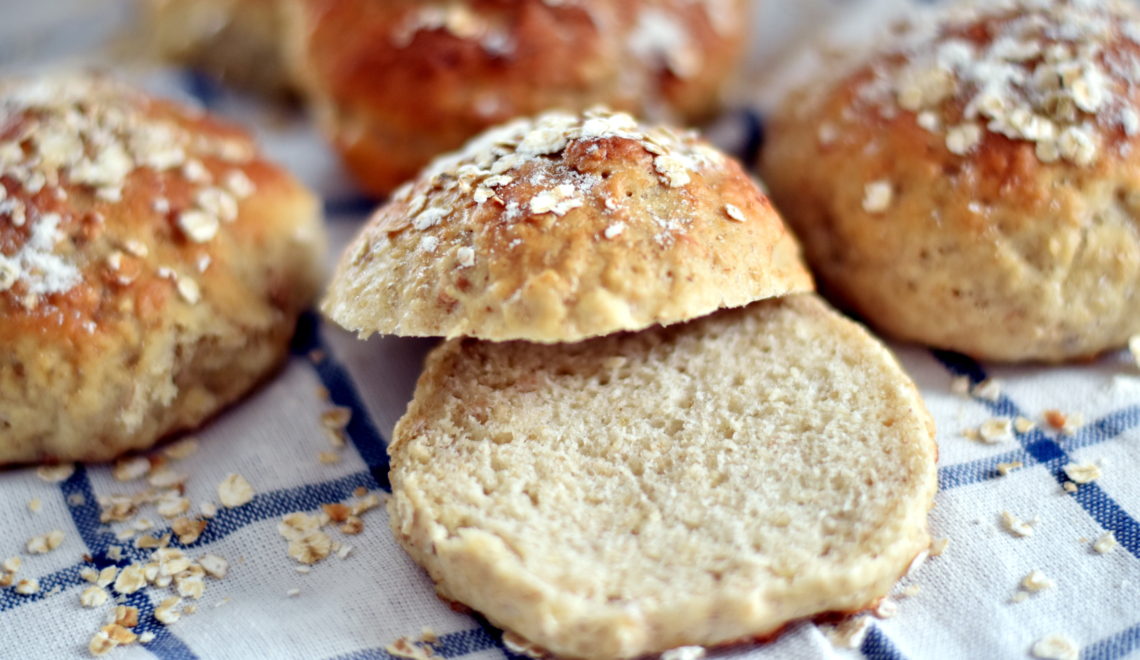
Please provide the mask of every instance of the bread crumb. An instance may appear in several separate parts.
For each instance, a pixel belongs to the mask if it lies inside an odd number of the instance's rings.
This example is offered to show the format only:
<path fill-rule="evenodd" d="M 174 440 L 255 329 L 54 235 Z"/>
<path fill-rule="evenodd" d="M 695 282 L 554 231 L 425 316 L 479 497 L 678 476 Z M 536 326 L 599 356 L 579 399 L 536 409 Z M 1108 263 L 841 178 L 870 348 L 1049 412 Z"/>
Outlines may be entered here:
<path fill-rule="evenodd" d="M 24 595 L 32 595 L 39 592 L 40 586 L 37 579 L 32 578 L 18 580 L 14 589 L 17 594 Z"/>
<path fill-rule="evenodd" d="M 993 418 L 983 423 L 979 428 L 979 436 L 982 441 L 990 444 L 994 444 L 1008 441 L 1013 439 L 1012 424 L 1011 420 L 1007 418 Z"/>
<path fill-rule="evenodd" d="M 26 544 L 26 551 L 30 554 L 46 554 L 54 550 L 60 546 L 64 539 L 64 533 L 59 530 L 54 530 L 47 533 L 31 537 Z"/>
<path fill-rule="evenodd" d="M 1085 462 L 1087 463 L 1071 463 L 1067 464 L 1062 468 L 1066 475 L 1074 482 L 1078 484 L 1085 484 L 1099 479 L 1102 475 L 1100 467 L 1093 463 Z"/>
<path fill-rule="evenodd" d="M 318 461 L 322 464 L 330 465 L 339 463 L 342 459 L 341 453 L 333 451 L 322 451 L 318 453 Z"/>
<path fill-rule="evenodd" d="M 1070 494 L 1078 492 L 1079 488 L 1074 482 L 1070 481 L 1066 481 L 1062 483 L 1062 488 L 1065 492 Z"/>
<path fill-rule="evenodd" d="M 96 585 L 90 585 L 81 592 L 79 598 L 81 606 L 88 608 L 95 608 L 103 605 L 109 600 L 110 596 L 106 590 Z"/>
<path fill-rule="evenodd" d="M 288 546 L 288 555 L 302 564 L 314 564 L 324 559 L 330 554 L 332 547 L 332 541 L 323 531 L 315 530 L 301 537 L 290 540 Z"/>
<path fill-rule="evenodd" d="M 198 450 L 200 446 L 200 441 L 194 437 L 186 437 L 167 446 L 161 452 L 168 457 L 177 460 L 185 459 L 195 454 Z"/>
<path fill-rule="evenodd" d="M 882 598 L 874 610 L 874 615 L 880 619 L 886 619 L 891 618 L 897 615 L 899 608 L 896 602 L 888 598 Z"/>
<path fill-rule="evenodd" d="M 930 546 L 929 556 L 934 557 L 938 557 L 945 551 L 949 544 L 949 539 L 945 537 L 933 539 Z"/>
<path fill-rule="evenodd" d="M 42 507 L 42 501 L 38 498 L 34 498 L 28 501 L 27 506 L 28 510 L 33 513 L 37 513 L 41 511 Z"/>
<path fill-rule="evenodd" d="M 1029 594 L 1022 590 L 1018 590 L 1010 597 L 1009 602 L 1012 604 L 1017 604 L 1023 602 L 1029 598 Z"/>
<path fill-rule="evenodd" d="M 971 382 L 969 376 L 960 375 L 952 378 L 950 386 L 951 392 L 955 394 L 966 395 L 968 394 L 971 386 Z"/>
<path fill-rule="evenodd" d="M 918 595 L 921 591 L 921 585 L 917 584 L 911 584 L 906 587 L 899 593 L 899 597 L 910 598 Z"/>
<path fill-rule="evenodd" d="M 116 461 L 112 470 L 112 477 L 117 481 L 123 482 L 132 481 L 140 478 L 146 475 L 151 469 L 151 463 L 146 457 L 140 456 L 126 458 Z"/>
<path fill-rule="evenodd" d="M 1007 475 L 1014 470 L 1023 467 L 1023 461 L 1013 461 L 1011 462 L 1006 462 L 998 463 L 996 467 L 999 474 L 1003 476 Z"/>
<path fill-rule="evenodd" d="M 866 184 L 862 204 L 863 209 L 869 213 L 881 213 L 887 210 L 891 206 L 893 195 L 893 190 L 889 181 L 885 180 L 880 180 Z"/>
<path fill-rule="evenodd" d="M 1054 588 L 1056 585 L 1054 581 L 1047 577 L 1044 573 L 1039 570 L 1033 570 L 1024 577 L 1019 585 L 1026 591 L 1032 593 L 1037 593 L 1041 591 Z"/>
<path fill-rule="evenodd" d="M 291 598 L 298 597 L 302 591 L 298 588 L 292 588 L 287 590 L 285 596 Z"/>
<path fill-rule="evenodd" d="M 857 649 L 861 647 L 871 624 L 870 618 L 866 616 L 856 616 L 844 620 L 829 629 L 827 635 L 832 644 L 842 649 Z"/>
<path fill-rule="evenodd" d="M 247 480 L 239 474 L 231 473 L 224 478 L 217 488 L 217 494 L 222 505 L 227 508 L 235 508 L 250 502 L 254 496 L 254 490 Z"/>
<path fill-rule="evenodd" d="M 987 378 L 974 385 L 971 389 L 973 395 L 979 398 L 996 403 L 1000 398 L 1002 393 L 1002 386 L 1001 382 L 995 379 Z"/>
<path fill-rule="evenodd" d="M 59 483 L 66 480 L 71 477 L 75 469 L 74 464 L 67 463 L 53 466 L 47 465 L 41 466 L 36 469 L 37 476 L 42 480 L 51 483 Z"/>
<path fill-rule="evenodd" d="M 502 641 L 507 650 L 513 653 L 526 656 L 537 660 L 541 660 L 548 655 L 545 650 L 535 644 L 515 633 L 506 630 L 503 636 Z"/>
<path fill-rule="evenodd" d="M 1017 416 L 1014 421 L 1014 427 L 1017 432 L 1021 434 L 1028 433 L 1036 428 L 1036 424 L 1031 420 L 1023 416 Z"/>
<path fill-rule="evenodd" d="M 1036 642 L 1032 647 L 1031 652 L 1033 657 L 1045 660 L 1077 660 L 1079 656 L 1079 646 L 1066 636 L 1054 633 L 1046 636 Z"/>
<path fill-rule="evenodd" d="M 1113 532 L 1107 531 L 1097 538 L 1097 540 L 1093 543 L 1092 548 L 1097 554 L 1106 554 L 1114 550 L 1119 544 Z"/>
<path fill-rule="evenodd" d="M 1033 525 L 1036 521 L 1024 521 L 1009 511 L 1003 511 L 1001 515 L 1002 523 L 1006 530 L 1016 537 L 1027 537 L 1032 535 L 1034 531 Z"/>

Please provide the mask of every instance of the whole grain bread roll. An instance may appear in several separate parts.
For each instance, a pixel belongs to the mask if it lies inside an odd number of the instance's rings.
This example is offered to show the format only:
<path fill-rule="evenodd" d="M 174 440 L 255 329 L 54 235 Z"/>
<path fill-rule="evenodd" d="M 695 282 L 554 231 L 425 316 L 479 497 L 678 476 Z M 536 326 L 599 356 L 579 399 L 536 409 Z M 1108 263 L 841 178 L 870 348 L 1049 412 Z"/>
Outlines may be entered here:
<path fill-rule="evenodd" d="M 412 0 L 290 0 L 286 1 L 287 55 L 316 109 L 319 120 L 364 188 L 382 196 L 413 176 L 435 156 L 455 149 L 483 130 L 519 116 L 530 116 L 553 108 L 579 112 L 599 103 L 652 118 L 691 121 L 706 117 L 719 105 L 721 89 L 742 56 L 749 4 L 746 0 L 491 0 L 432 1 Z"/>
<path fill-rule="evenodd" d="M 1140 137 L 1138 12 L 1134 3 L 1063 0 L 1005 0 L 985 3 L 957 3 L 898 27 L 893 35 L 834 80 L 812 79 L 772 117 L 761 170 L 775 201 L 803 242 L 810 262 L 826 289 L 882 330 L 894 336 L 989 359 L 1057 361 L 1084 357 L 1121 346 L 1140 329 Z"/>
<path fill-rule="evenodd" d="M 580 115 L 554 112 L 515 121 L 482 134 L 460 151 L 440 158 L 378 210 L 343 255 L 322 306 L 325 313 L 342 326 L 364 336 L 374 333 L 450 337 L 464 335 L 496 340 L 567 341 L 694 318 L 719 309 L 813 288 L 795 243 L 761 191 L 737 163 L 692 134 L 638 123 L 627 114 L 596 110 Z"/>
<path fill-rule="evenodd" d="M 0 464 L 46 460 L 104 460 L 126 451 L 149 447 L 164 435 L 198 425 L 267 376 L 285 357 L 297 316 L 315 294 L 320 281 L 324 239 L 317 200 L 293 178 L 261 157 L 247 133 L 196 110 L 156 99 L 108 79 L 84 74 L 0 80 L 0 347 Z"/>
<path fill-rule="evenodd" d="M 496 623 L 560 657 L 602 659 L 637 657 L 684 645 L 713 645 L 768 636 L 792 621 L 826 612 L 863 610 L 882 598 L 928 544 L 927 516 L 937 485 L 933 424 L 913 384 L 882 345 L 809 292 L 760 302 L 681 324 L 560 345 L 449 340 L 430 355 L 406 415 L 398 422 L 390 448 L 392 492 L 389 509 L 395 537 L 436 583 L 441 596 L 466 604 Z"/>
<path fill-rule="evenodd" d="M 281 14 L 281 0 L 139 0 L 142 30 L 146 37 L 149 49 L 164 59 L 212 74 L 228 84 L 275 96 L 286 96 L 297 92 L 297 85 L 282 53 L 283 28 Z"/>

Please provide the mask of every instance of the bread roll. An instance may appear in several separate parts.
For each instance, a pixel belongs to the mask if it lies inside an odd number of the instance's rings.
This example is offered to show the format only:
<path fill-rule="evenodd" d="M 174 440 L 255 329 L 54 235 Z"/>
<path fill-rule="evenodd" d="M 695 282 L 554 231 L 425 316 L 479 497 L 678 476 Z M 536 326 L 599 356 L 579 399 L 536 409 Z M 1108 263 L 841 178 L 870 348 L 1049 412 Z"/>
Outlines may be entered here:
<path fill-rule="evenodd" d="M 146 448 L 168 433 L 195 427 L 265 378 L 285 356 L 295 320 L 317 291 L 324 241 L 317 200 L 294 179 L 262 158 L 247 134 L 198 111 L 153 98 L 108 79 L 80 74 L 0 81 L 0 347 L 0 464 L 47 460 L 105 460 L 125 451 Z"/>

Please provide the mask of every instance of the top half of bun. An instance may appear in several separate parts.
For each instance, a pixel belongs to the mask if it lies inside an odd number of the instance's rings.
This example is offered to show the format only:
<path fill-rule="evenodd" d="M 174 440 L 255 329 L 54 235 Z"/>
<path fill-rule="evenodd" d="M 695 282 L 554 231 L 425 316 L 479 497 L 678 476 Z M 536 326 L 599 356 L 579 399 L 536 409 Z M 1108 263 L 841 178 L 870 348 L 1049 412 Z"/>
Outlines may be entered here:
<path fill-rule="evenodd" d="M 629 115 L 597 109 L 581 115 L 557 112 L 514 121 L 482 134 L 458 152 L 440 158 L 380 208 L 344 254 L 322 308 L 334 321 L 365 336 L 372 333 L 431 336 L 471 336 L 493 340 L 567 341 L 681 321 L 764 298 L 812 289 L 812 282 L 800 259 L 798 246 L 762 192 L 737 163 L 692 134 L 639 123 Z"/>

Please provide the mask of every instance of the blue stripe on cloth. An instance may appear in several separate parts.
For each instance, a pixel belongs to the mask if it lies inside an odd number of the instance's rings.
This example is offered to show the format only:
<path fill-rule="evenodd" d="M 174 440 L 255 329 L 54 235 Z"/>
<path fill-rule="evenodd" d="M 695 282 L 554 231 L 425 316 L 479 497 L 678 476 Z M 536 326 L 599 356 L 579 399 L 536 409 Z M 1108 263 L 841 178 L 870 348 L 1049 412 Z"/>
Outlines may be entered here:
<path fill-rule="evenodd" d="M 478 628 L 468 630 L 440 635 L 437 641 L 431 645 L 435 656 L 446 658 L 454 658 L 497 647 L 497 640 L 485 630 Z M 335 660 L 393 660 L 403 656 L 395 656 L 385 649 L 366 649 L 335 657 Z"/>
<path fill-rule="evenodd" d="M 868 630 L 863 643 L 860 648 L 861 653 L 870 660 L 902 660 L 906 657 L 897 649 L 884 632 L 876 625 L 872 624 Z"/>
<path fill-rule="evenodd" d="M 108 547 L 115 542 L 113 534 L 101 527 L 99 506 L 88 477 L 86 467 L 78 463 L 72 475 L 60 484 L 63 497 L 69 513 L 78 532 L 92 557 L 104 556 Z"/>
<path fill-rule="evenodd" d="M 997 471 L 997 464 L 1020 461 L 1027 466 L 1035 461 L 1025 449 L 1019 449 L 982 459 L 939 468 L 939 490 L 946 490 L 990 479 L 1001 475 Z"/>
<path fill-rule="evenodd" d="M 1140 559 L 1140 524 L 1094 482 L 1080 486 L 1072 496 L 1098 524 L 1115 535 L 1122 546 L 1135 556 Z M 1059 485 L 1069 481 L 1062 468 L 1072 460 L 1061 445 L 1038 428 L 1015 436 L 1032 459 L 1044 465 Z M 1135 423 L 1139 414 L 1130 408 L 1108 416 L 1081 435 L 1070 440 L 1061 440 L 1071 447 L 1086 446 L 1107 439 L 1108 432 L 1114 429 L 1127 430 L 1129 423 Z M 974 384 L 986 379 L 985 369 L 968 357 L 943 351 L 934 351 L 934 356 L 952 373 L 969 377 Z M 996 415 L 1012 418 L 1025 415 L 1010 397 L 1004 394 L 995 401 L 974 397 L 978 402 L 986 406 Z"/>
<path fill-rule="evenodd" d="M 342 218 L 349 217 L 354 219 L 371 214 L 381 204 L 379 200 L 363 195 L 325 200 L 323 207 L 325 215 L 332 218 Z"/>
<path fill-rule="evenodd" d="M 1081 660 L 1117 660 L 1125 657 L 1140 648 L 1140 625 L 1136 625 L 1085 647 L 1081 651 L 1080 656 Z"/>
<path fill-rule="evenodd" d="M 351 409 L 351 416 L 345 431 L 362 459 L 369 468 L 376 483 L 385 490 L 390 491 L 386 443 L 378 430 L 362 400 L 348 372 L 335 358 L 332 352 L 320 336 L 320 321 L 314 313 L 310 312 L 303 315 L 299 321 L 292 347 L 294 354 L 309 356 L 315 352 L 323 356 L 312 365 L 328 393 L 333 404 Z"/>
<path fill-rule="evenodd" d="M 74 565 L 37 578 L 40 588 L 36 594 L 22 595 L 16 593 L 14 588 L 0 589 L 0 612 L 6 611 L 50 597 L 55 593 L 85 583 L 79 574 L 81 565 Z"/>

